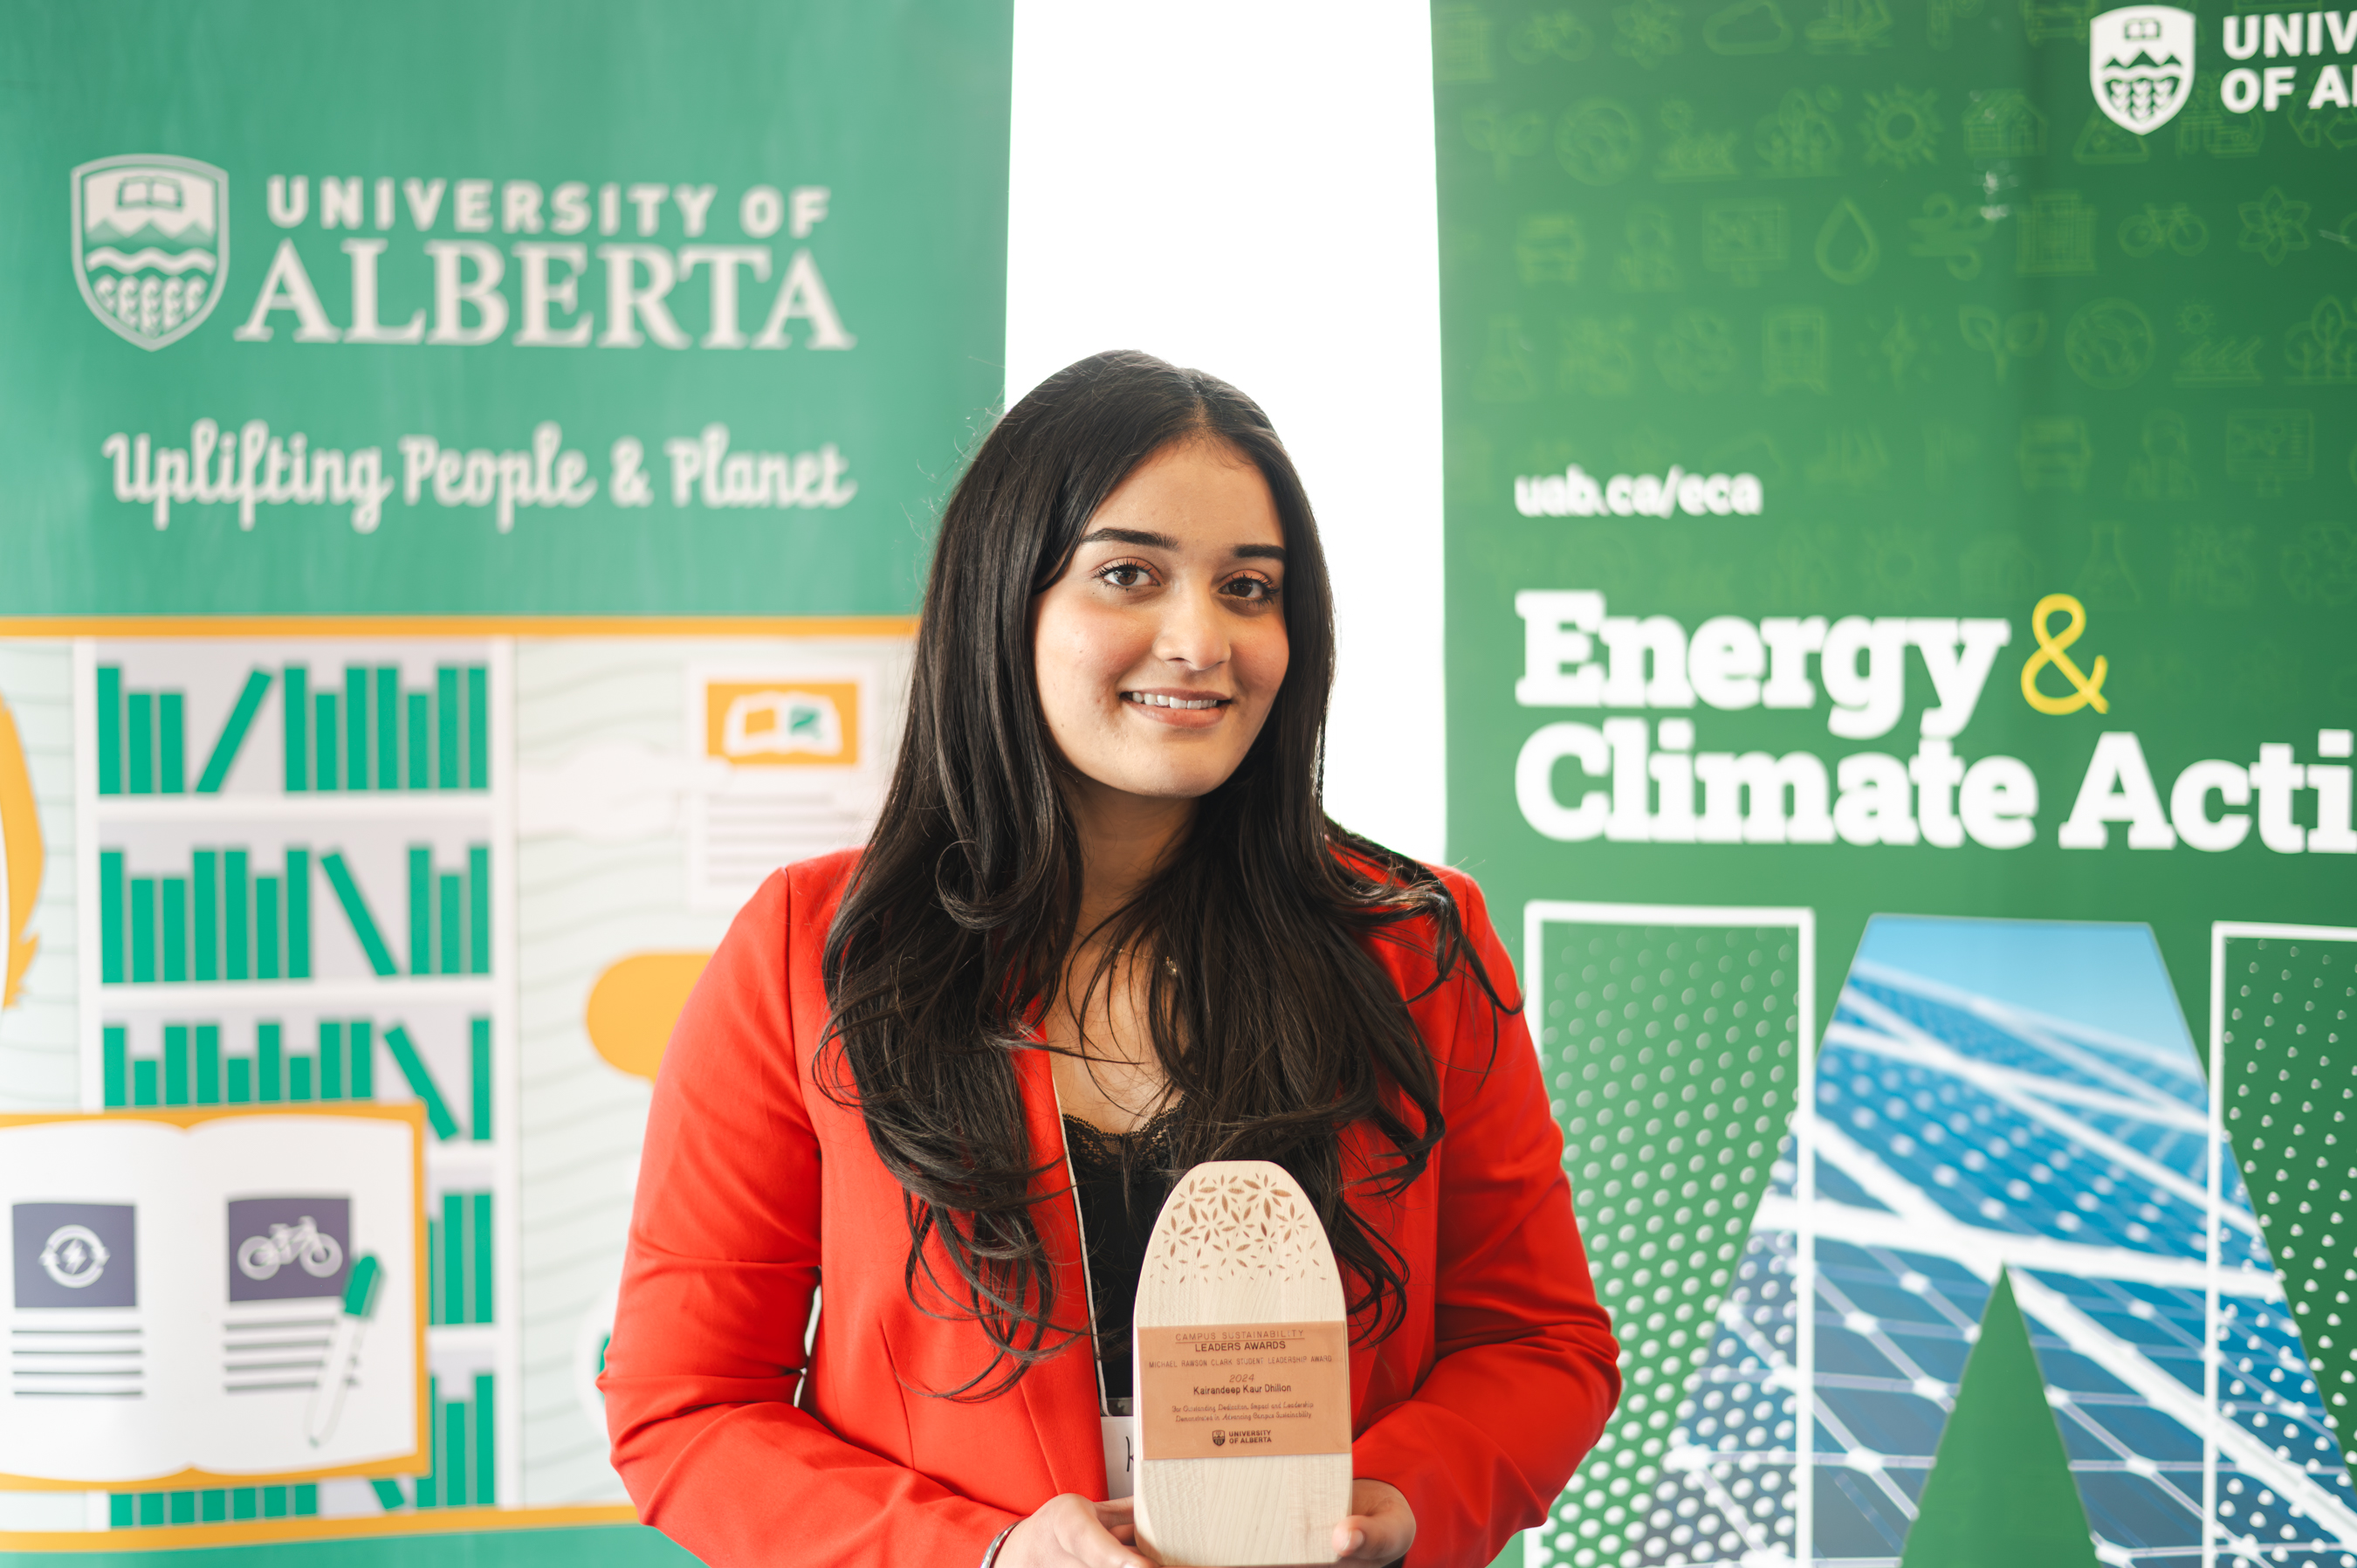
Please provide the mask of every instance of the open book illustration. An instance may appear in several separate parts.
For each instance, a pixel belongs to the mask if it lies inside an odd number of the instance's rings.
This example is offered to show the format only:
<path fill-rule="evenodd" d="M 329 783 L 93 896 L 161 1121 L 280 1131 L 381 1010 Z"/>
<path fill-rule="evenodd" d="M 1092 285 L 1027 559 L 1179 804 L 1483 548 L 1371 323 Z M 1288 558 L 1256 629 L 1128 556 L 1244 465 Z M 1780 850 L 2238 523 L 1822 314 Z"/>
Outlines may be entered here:
<path fill-rule="evenodd" d="M 0 1424 L 0 1486 L 94 1486 L 164 1479 L 254 1481 L 280 1475 L 385 1473 L 419 1467 L 425 1347 L 420 1297 L 422 1117 L 415 1106 L 366 1106 L 290 1113 L 204 1112 L 0 1118 L 0 1186 L 11 1261 L 7 1311 L 7 1407 Z"/>

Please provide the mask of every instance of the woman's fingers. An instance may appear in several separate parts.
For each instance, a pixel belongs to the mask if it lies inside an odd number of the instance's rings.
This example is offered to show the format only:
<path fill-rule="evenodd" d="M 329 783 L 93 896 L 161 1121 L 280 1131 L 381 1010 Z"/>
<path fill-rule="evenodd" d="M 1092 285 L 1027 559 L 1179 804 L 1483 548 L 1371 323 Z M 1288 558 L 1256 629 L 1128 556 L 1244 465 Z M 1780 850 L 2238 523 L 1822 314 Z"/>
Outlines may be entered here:
<path fill-rule="evenodd" d="M 1015 1528 L 1001 1549 L 997 1568 L 1157 1568 L 1136 1545 L 1134 1498 L 1097 1502 L 1071 1493 L 1054 1498 Z M 1353 1481 L 1351 1515 L 1336 1527 L 1332 1541 L 1339 1560 L 1355 1568 L 1383 1568 L 1405 1558 L 1416 1535 L 1415 1515 L 1405 1496 L 1387 1483 L 1361 1479 Z"/>
<path fill-rule="evenodd" d="M 1098 1522 L 1113 1539 L 1125 1546 L 1135 1547 L 1135 1503 L 1133 1498 L 1121 1498 L 1106 1502 L 1093 1504 Z"/>
<path fill-rule="evenodd" d="M 1341 1563 L 1375 1568 L 1396 1562 L 1405 1557 L 1415 1536 L 1415 1520 L 1405 1496 L 1387 1483 L 1357 1478 L 1352 1488 L 1352 1514 L 1335 1527 L 1334 1548 Z"/>
<path fill-rule="evenodd" d="M 1123 1537 L 1134 1535 L 1133 1511 L 1129 1502 L 1099 1503 L 1072 1493 L 1052 1498 L 1014 1529 L 1000 1550 L 997 1568 L 1156 1568 Z"/>
<path fill-rule="evenodd" d="M 1340 1563 L 1376 1567 L 1399 1562 L 1405 1554 L 1413 1540 L 1413 1529 L 1403 1530 L 1393 1521 L 1354 1516 L 1342 1521 L 1335 1531 L 1335 1547 Z"/>

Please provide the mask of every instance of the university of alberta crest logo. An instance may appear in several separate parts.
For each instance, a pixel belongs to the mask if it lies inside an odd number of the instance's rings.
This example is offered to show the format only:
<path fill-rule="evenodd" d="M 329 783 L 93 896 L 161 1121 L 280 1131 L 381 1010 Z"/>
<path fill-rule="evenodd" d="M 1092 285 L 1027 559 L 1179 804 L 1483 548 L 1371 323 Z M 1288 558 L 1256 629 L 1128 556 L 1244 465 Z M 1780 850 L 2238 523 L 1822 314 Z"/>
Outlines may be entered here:
<path fill-rule="evenodd" d="M 2192 14 L 2178 7 L 2147 5 L 2115 9 L 2092 18 L 2090 26 L 2090 73 L 2094 98 L 2102 112 L 2123 129 L 2140 136 L 2160 128 L 2178 113 L 2192 91 L 2197 23 Z"/>
<path fill-rule="evenodd" d="M 76 281 L 87 304 L 102 321 L 128 341 L 152 351 L 179 339 L 201 323 L 214 307 L 228 264 L 225 173 L 203 162 L 166 156 L 125 156 L 86 163 L 72 170 L 72 242 Z"/>

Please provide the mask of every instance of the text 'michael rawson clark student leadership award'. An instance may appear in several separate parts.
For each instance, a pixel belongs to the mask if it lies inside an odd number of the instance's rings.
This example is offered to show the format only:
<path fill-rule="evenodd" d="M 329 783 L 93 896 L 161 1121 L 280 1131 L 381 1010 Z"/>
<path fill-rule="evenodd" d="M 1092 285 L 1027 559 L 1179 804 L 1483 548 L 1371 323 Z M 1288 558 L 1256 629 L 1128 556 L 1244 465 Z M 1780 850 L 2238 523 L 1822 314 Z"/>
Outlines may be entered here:
<path fill-rule="evenodd" d="M 1244 1161 L 1200 1164 L 1178 1182 L 1159 1214 L 1141 1269 L 1134 1317 L 1138 1451 L 1135 1489 L 1138 1541 L 1166 1564 L 1223 1568 L 1333 1563 L 1333 1530 L 1350 1512 L 1351 1481 L 1349 1337 L 1340 1273 L 1316 1210 L 1291 1177 L 1275 1163 Z"/>

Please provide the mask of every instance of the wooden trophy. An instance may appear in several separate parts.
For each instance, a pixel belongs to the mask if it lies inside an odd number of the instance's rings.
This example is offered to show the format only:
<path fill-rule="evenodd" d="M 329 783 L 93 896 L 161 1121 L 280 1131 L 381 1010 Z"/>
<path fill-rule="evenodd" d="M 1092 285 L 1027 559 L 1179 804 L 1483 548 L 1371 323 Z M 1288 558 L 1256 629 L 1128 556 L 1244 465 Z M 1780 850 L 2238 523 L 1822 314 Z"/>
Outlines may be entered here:
<path fill-rule="evenodd" d="M 1340 1278 L 1316 1210 L 1289 1175 L 1273 1162 L 1242 1161 L 1200 1164 L 1178 1181 L 1161 1210 L 1144 1257 L 1134 1319 L 1138 1461 L 1135 1489 L 1136 1530 L 1140 1547 L 1173 1568 L 1253 1568 L 1332 1563 L 1334 1529 L 1350 1512 L 1352 1479 L 1349 1337 Z"/>

